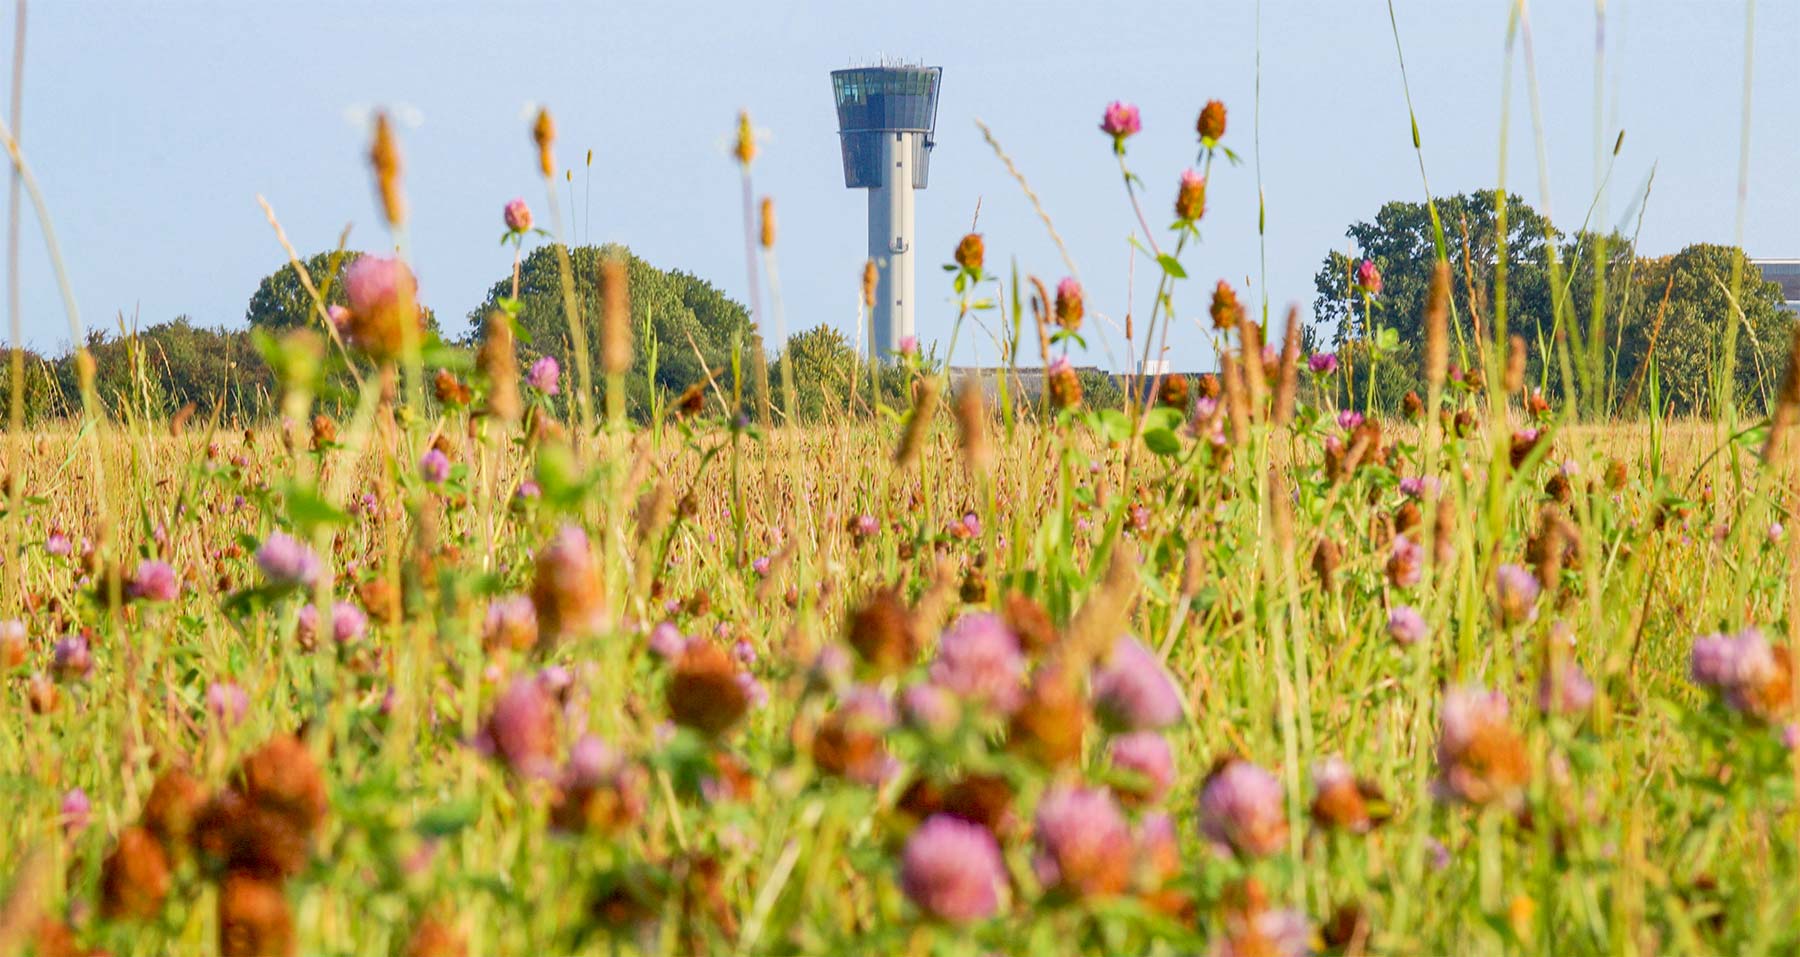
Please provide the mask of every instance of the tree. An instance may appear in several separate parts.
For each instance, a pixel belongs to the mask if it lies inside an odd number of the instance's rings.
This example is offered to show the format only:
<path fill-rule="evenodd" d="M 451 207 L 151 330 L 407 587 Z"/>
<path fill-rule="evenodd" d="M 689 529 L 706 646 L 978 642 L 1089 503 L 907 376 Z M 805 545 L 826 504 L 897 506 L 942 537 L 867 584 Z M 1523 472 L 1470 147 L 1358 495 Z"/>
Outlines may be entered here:
<path fill-rule="evenodd" d="M 705 379 L 708 368 L 716 370 L 722 383 L 728 383 L 733 349 L 749 352 L 751 339 L 748 310 L 705 281 L 684 272 L 660 270 L 631 254 L 624 246 L 610 245 L 603 247 L 582 246 L 569 250 L 571 275 L 594 374 L 592 386 L 597 408 L 604 388 L 599 376 L 600 310 L 598 275 L 603 256 L 627 256 L 627 277 L 630 290 L 633 360 L 626 382 L 626 411 L 640 420 L 648 414 L 653 393 L 666 397 Z M 554 356 L 571 377 L 576 373 L 569 322 L 565 314 L 561 269 L 555 246 L 534 248 L 520 265 L 518 294 L 521 361 L 528 363 L 540 355 Z M 478 338 L 487 316 L 512 294 L 513 279 L 509 273 L 494 284 L 483 303 L 470 313 L 470 345 Z"/>
<path fill-rule="evenodd" d="M 770 387 L 773 399 L 791 418 L 801 422 L 815 422 L 833 415 L 842 415 L 850 411 L 848 396 L 853 384 L 862 391 L 866 403 L 868 390 L 867 369 L 854 348 L 840 331 L 830 326 L 821 325 L 790 338 L 784 354 L 770 370 Z M 782 366 L 788 362 L 795 394 L 795 410 L 786 410 Z"/>
<path fill-rule="evenodd" d="M 1382 328 L 1393 329 L 1401 352 L 1412 354 L 1423 340 L 1422 318 L 1429 282 L 1437 260 L 1436 239 L 1429 208 L 1423 203 L 1396 201 L 1383 205 L 1373 221 L 1357 222 L 1345 231 L 1356 247 L 1352 255 L 1336 250 L 1328 252 L 1316 277 L 1315 320 L 1328 327 L 1331 344 L 1340 347 L 1369 340 Z M 1453 275 L 1452 290 L 1457 326 L 1451 333 L 1453 361 L 1458 357 L 1458 344 L 1467 344 L 1466 364 L 1474 364 L 1474 322 L 1477 316 L 1488 335 L 1493 334 L 1498 256 L 1498 205 L 1493 191 L 1443 197 L 1436 201 Z M 1564 240 L 1548 220 L 1515 195 L 1507 196 L 1507 310 L 1509 331 L 1531 338 L 1538 328 L 1548 333 L 1553 314 L 1549 262 L 1550 244 Z M 1373 261 L 1382 274 L 1383 289 L 1370 303 L 1371 313 L 1365 317 L 1363 296 L 1354 289 L 1353 271 L 1361 258 Z M 1417 366 L 1396 355 L 1408 368 Z"/>
<path fill-rule="evenodd" d="M 320 328 L 313 298 L 306 290 L 290 261 L 263 278 L 250 299 L 246 312 L 246 321 L 250 327 L 263 329 L 275 334 L 298 328 Z M 344 278 L 349 266 L 366 253 L 354 250 L 332 251 L 316 253 L 305 261 L 306 271 L 315 288 L 322 291 L 327 306 L 347 304 Z M 434 313 L 430 308 L 420 305 L 427 333 L 436 333 L 439 328 Z"/>
<path fill-rule="evenodd" d="M 253 328 L 262 328 L 274 333 L 310 326 L 316 327 L 317 317 L 313 299 L 307 292 L 291 261 L 263 278 L 248 304 L 245 321 Z M 344 274 L 348 266 L 363 254 L 357 251 L 347 250 L 341 253 L 330 251 L 318 253 L 305 260 L 306 271 L 316 290 L 323 288 L 327 305 L 345 305 Z M 334 258 L 338 261 L 334 271 L 331 267 Z"/>
<path fill-rule="evenodd" d="M 1698 243 L 1669 256 L 1640 262 L 1631 311 L 1622 329 L 1616 357 L 1619 383 L 1627 383 L 1646 369 L 1654 335 L 1654 359 L 1665 406 L 1652 412 L 1719 415 L 1731 322 L 1733 314 L 1731 288 L 1734 261 L 1744 257 L 1740 248 Z M 1783 310 L 1780 285 L 1763 279 L 1756 268 L 1743 261 L 1738 300 L 1743 312 L 1736 333 L 1731 384 L 1736 407 L 1753 414 L 1766 409 L 1785 371 L 1793 317 Z M 1621 384 L 1620 399 L 1648 400 L 1647 386 L 1629 397 Z M 1656 329 L 1658 312 L 1663 313 L 1661 330 Z"/>

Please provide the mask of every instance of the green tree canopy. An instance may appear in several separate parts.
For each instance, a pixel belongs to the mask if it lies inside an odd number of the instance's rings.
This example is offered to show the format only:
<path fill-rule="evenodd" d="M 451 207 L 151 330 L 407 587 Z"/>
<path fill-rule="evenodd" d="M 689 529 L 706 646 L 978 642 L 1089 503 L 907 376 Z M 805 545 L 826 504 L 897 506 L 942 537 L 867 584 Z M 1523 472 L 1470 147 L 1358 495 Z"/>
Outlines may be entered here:
<path fill-rule="evenodd" d="M 719 377 L 727 382 L 734 343 L 747 354 L 751 344 L 749 311 L 707 282 L 683 271 L 658 269 L 616 244 L 603 247 L 583 246 L 569 250 L 571 273 L 595 378 L 596 407 L 603 384 L 598 380 L 600 323 L 599 269 L 604 256 L 627 256 L 634 347 L 632 367 L 627 377 L 627 412 L 640 419 L 648 413 L 653 388 L 663 397 L 704 379 L 707 368 L 728 370 Z M 572 376 L 575 372 L 556 247 L 547 245 L 534 248 L 520 264 L 518 293 L 522 359 L 527 363 L 539 355 L 552 355 Z M 483 303 L 469 314 L 471 343 L 478 338 L 487 315 L 513 293 L 513 277 L 509 274 L 494 283 Z"/>
<path fill-rule="evenodd" d="M 1731 273 L 1742 252 L 1734 247 L 1700 244 L 1657 259 L 1638 258 L 1631 240 L 1616 233 L 1579 232 L 1567 236 L 1516 196 L 1509 196 L 1507 208 L 1507 332 L 1525 339 L 1529 347 L 1528 381 L 1557 402 L 1570 393 L 1563 372 L 1565 351 L 1583 415 L 1641 412 L 1649 390 L 1630 386 L 1654 350 L 1664 413 L 1715 414 L 1733 311 Z M 1393 409 L 1408 389 L 1423 391 L 1422 325 L 1427 289 L 1437 256 L 1429 209 L 1423 203 L 1389 202 L 1370 221 L 1353 224 L 1347 231 L 1355 250 L 1328 252 L 1316 277 L 1315 318 L 1357 378 L 1331 381 L 1339 402 L 1363 405 L 1369 398 L 1367 371 L 1376 370 L 1375 407 Z M 1476 329 L 1494 337 L 1499 234 L 1494 193 L 1482 192 L 1438 199 L 1453 279 L 1452 361 L 1478 362 Z M 1761 411 L 1783 372 L 1790 317 L 1781 310 L 1780 289 L 1744 262 L 1741 277 L 1742 322 L 1731 383 L 1736 403 L 1747 411 Z M 1383 276 L 1383 290 L 1371 302 L 1369 314 L 1351 276 L 1358 259 L 1374 260 Z M 1660 333 L 1655 327 L 1666 289 L 1669 303 Z"/>
<path fill-rule="evenodd" d="M 292 329 L 306 327 L 319 328 L 313 301 L 290 261 L 263 278 L 248 303 L 245 318 L 249 326 L 278 334 Z M 305 260 L 306 272 L 316 288 L 322 290 L 327 305 L 346 305 L 344 277 L 350 265 L 366 253 L 353 250 L 319 252 Z M 425 327 L 431 334 L 439 331 L 434 311 L 421 304 Z"/>

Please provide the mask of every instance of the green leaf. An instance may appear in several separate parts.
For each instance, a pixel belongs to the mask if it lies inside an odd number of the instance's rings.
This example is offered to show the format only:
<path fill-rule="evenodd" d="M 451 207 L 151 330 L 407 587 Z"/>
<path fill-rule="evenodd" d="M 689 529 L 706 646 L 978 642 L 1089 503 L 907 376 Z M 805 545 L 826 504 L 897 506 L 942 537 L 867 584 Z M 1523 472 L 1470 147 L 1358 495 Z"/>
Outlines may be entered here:
<path fill-rule="evenodd" d="M 1143 436 L 1144 443 L 1150 451 L 1160 456 L 1172 456 L 1178 454 L 1181 450 L 1181 444 L 1177 435 L 1173 430 L 1165 428 L 1154 428 L 1146 431 Z"/>
<path fill-rule="evenodd" d="M 416 829 L 420 834 L 429 837 L 444 837 L 453 835 L 476 822 L 480 813 L 480 801 L 473 796 L 450 802 L 427 811 L 417 822 Z"/>
<path fill-rule="evenodd" d="M 1132 424 L 1122 410 L 1109 408 L 1100 411 L 1098 415 L 1099 429 L 1110 442 L 1124 442 L 1129 441 L 1132 431 Z"/>
<path fill-rule="evenodd" d="M 334 527 L 349 523 L 348 514 L 321 496 L 316 489 L 290 483 L 284 494 L 287 515 L 301 531 L 308 532 L 322 525 Z"/>
<path fill-rule="evenodd" d="M 1156 258 L 1158 262 L 1166 273 L 1176 279 L 1187 279 L 1187 274 L 1179 261 L 1169 254 L 1164 253 Z"/>
<path fill-rule="evenodd" d="M 1146 417 L 1145 426 L 1147 430 L 1154 429 L 1177 430 L 1184 422 L 1184 413 L 1180 410 L 1163 406 L 1159 406 L 1152 409 Z"/>

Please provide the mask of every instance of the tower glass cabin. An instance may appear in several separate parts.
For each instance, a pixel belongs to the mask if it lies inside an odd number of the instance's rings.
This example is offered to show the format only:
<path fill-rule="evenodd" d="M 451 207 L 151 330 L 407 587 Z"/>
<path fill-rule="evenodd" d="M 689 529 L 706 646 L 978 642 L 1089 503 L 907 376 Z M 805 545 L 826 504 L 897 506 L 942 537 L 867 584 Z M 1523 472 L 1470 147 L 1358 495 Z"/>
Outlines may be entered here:
<path fill-rule="evenodd" d="M 902 338 L 916 335 L 913 300 L 916 257 L 913 247 L 915 219 L 914 190 L 927 188 L 942 68 L 933 67 L 882 66 L 834 71 L 831 75 L 839 125 L 846 188 L 868 190 L 868 256 L 876 264 L 878 281 L 871 323 L 870 356 L 891 362 Z"/>

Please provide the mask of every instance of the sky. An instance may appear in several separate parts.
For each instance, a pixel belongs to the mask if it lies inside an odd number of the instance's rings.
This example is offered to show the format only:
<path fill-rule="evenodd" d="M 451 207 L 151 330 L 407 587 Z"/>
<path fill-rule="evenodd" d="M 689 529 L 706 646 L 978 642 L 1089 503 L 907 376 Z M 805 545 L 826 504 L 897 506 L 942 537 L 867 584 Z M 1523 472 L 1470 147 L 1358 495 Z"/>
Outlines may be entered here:
<path fill-rule="evenodd" d="M 1166 356 L 1178 371 L 1213 367 L 1204 309 L 1212 283 L 1226 277 L 1254 303 L 1265 292 L 1274 310 L 1313 304 L 1313 276 L 1328 250 L 1350 251 L 1344 230 L 1390 201 L 1424 197 L 1386 4 L 1373 0 L 1123 2 L 924 0 L 888 3 L 661 0 L 657 2 L 114 2 L 39 0 L 28 8 L 21 145 L 40 182 L 85 324 L 113 330 L 186 316 L 202 326 L 239 326 L 259 280 L 286 260 L 256 200 L 264 195 L 303 254 L 332 247 L 347 224 L 352 248 L 390 250 L 366 169 L 369 113 L 380 105 L 399 116 L 413 258 L 425 300 L 452 334 L 511 264 L 498 241 L 503 203 L 519 195 L 549 219 L 528 130 L 534 105 L 548 105 L 557 119 L 559 164 L 574 168 L 573 197 L 559 176 L 559 201 L 579 242 L 623 242 L 655 266 L 693 272 L 742 300 L 747 292 L 740 182 L 728 151 L 737 110 L 748 109 L 761 138 L 753 185 L 777 205 L 782 322 L 790 333 L 829 323 L 853 340 L 866 234 L 866 197 L 844 188 L 828 71 L 889 56 L 945 68 L 930 188 L 918 196 L 919 334 L 927 343 L 947 341 L 956 309 L 941 271 L 978 208 L 990 268 L 1017 265 L 1052 286 L 1067 272 L 1046 230 L 974 125 L 985 120 L 1036 191 L 1071 252 L 1097 322 L 1086 361 L 1122 370 L 1121 317 L 1150 303 L 1156 268 L 1130 252 L 1135 221 L 1099 116 L 1114 98 L 1138 103 L 1145 127 L 1128 154 L 1152 226 L 1166 225 L 1179 174 L 1195 160 L 1194 117 L 1214 97 L 1231 110 L 1226 142 L 1245 162 L 1214 166 L 1201 245 L 1187 254 Z M 1597 3 L 1557 0 L 1529 7 L 1544 138 L 1535 137 L 1523 62 L 1515 60 L 1509 127 L 1501 124 L 1508 0 L 1393 0 L 1431 187 L 1438 194 L 1494 187 L 1505 151 L 1505 184 L 1570 230 L 1595 206 L 1595 224 L 1635 229 L 1638 200 L 1654 167 L 1639 250 L 1652 255 L 1739 235 L 1752 256 L 1800 257 L 1800 2 L 1755 3 L 1747 201 L 1738 203 L 1747 14 L 1743 0 L 1605 0 L 1600 102 L 1596 102 Z M 22 222 L 22 302 L 26 342 L 46 351 L 67 346 L 71 328 L 30 206 Z M 956 362 L 993 362 L 992 339 L 973 333 L 959 342 Z M 1622 127 L 1625 142 L 1600 200 L 1601 162 Z M 1266 247 L 1257 236 L 1258 159 L 1266 205 Z M 11 4 L 1 4 L 0 52 L 13 46 Z"/>

